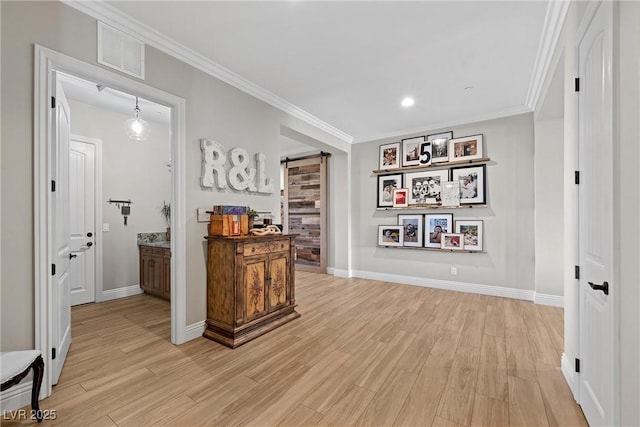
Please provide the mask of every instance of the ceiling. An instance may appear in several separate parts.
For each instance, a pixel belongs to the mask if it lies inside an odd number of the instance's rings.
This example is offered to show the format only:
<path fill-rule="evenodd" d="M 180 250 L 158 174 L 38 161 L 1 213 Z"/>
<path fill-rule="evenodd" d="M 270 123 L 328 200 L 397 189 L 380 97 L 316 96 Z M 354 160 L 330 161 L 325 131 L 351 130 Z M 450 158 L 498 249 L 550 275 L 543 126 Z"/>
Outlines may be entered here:
<path fill-rule="evenodd" d="M 59 73 L 59 77 L 66 97 L 83 103 L 96 106 L 107 110 L 114 111 L 133 117 L 136 99 L 135 96 L 67 74 Z M 145 120 L 170 125 L 171 108 L 140 98 L 139 97 L 140 117 Z"/>
<path fill-rule="evenodd" d="M 137 28 L 145 28 L 148 33 L 160 32 L 166 40 L 170 40 L 292 106 L 296 107 L 342 132 L 344 140 L 358 142 L 530 111 L 527 100 L 536 64 L 550 1 L 291 1 L 108 1 L 102 6 L 134 19 Z M 410 108 L 400 107 L 400 101 L 406 96 L 414 97 L 415 105 Z"/>

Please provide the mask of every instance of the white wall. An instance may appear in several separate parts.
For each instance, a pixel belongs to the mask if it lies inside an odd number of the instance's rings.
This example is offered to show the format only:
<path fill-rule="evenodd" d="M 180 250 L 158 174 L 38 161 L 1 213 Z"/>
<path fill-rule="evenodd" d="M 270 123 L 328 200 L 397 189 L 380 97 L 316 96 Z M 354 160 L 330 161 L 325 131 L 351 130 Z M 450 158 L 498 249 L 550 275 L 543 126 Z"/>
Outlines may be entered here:
<path fill-rule="evenodd" d="M 416 250 L 401 250 L 376 247 L 378 225 L 396 223 L 398 211 L 376 211 L 377 181 L 372 171 L 378 168 L 379 145 L 400 140 L 401 138 L 387 139 L 354 145 L 352 151 L 352 203 L 354 220 L 352 249 L 353 269 L 359 272 L 389 274 L 522 290 L 532 293 L 534 289 L 534 231 L 533 114 L 524 114 L 458 126 L 448 129 L 426 130 L 418 134 L 407 135 L 402 138 L 452 130 L 455 137 L 484 133 L 484 154 L 491 159 L 486 168 L 487 208 L 478 207 L 468 209 L 401 211 L 407 213 L 454 213 L 454 219 L 482 219 L 484 223 L 484 241 L 485 253 L 458 253 Z M 450 266 L 457 266 L 457 276 L 450 275 Z"/>
<path fill-rule="evenodd" d="M 137 142 L 130 140 L 126 137 L 123 124 L 130 116 L 108 110 L 76 101 L 70 100 L 72 133 L 102 140 L 103 164 L 103 193 L 102 207 L 103 223 L 108 223 L 111 231 L 102 233 L 103 251 L 103 289 L 107 290 L 139 284 L 139 266 L 137 242 L 137 233 L 146 232 L 164 232 L 167 226 L 159 211 L 163 201 L 171 202 L 170 172 L 164 164 L 170 159 L 170 126 L 147 120 L 151 129 L 149 140 Z M 107 203 L 109 198 L 121 200 L 132 199 L 131 214 L 128 218 L 128 225 L 124 226 L 124 219 L 116 205 Z M 97 224 L 96 235 L 99 239 L 103 224 Z"/>
<path fill-rule="evenodd" d="M 640 227 L 637 214 L 640 210 L 640 149 L 638 141 L 640 141 L 640 26 L 640 2 L 619 2 L 619 22 L 618 33 L 614 35 L 618 48 L 616 53 L 619 63 L 617 69 L 617 90 L 619 122 L 616 154 L 619 167 L 616 181 L 618 190 L 615 195 L 617 223 L 616 235 L 620 236 L 617 253 L 620 262 L 618 281 L 619 292 L 620 346 L 620 424 L 627 426 L 636 426 L 640 425 L 640 297 Z"/>
<path fill-rule="evenodd" d="M 535 289 L 537 294 L 560 296 L 564 295 L 563 282 L 564 259 L 563 254 L 564 243 L 563 176 L 563 145 L 564 123 L 562 119 L 536 121 L 535 126 L 535 274 Z"/>

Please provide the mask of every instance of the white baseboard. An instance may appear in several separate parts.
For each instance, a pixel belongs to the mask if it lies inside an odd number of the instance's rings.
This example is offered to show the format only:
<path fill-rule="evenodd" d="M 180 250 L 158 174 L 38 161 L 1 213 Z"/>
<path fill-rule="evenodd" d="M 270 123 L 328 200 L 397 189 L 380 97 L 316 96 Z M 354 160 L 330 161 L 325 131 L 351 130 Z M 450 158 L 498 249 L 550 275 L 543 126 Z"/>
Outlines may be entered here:
<path fill-rule="evenodd" d="M 332 269 L 332 272 L 329 274 L 332 274 L 337 277 L 348 278 L 353 277 L 350 270 Z"/>
<path fill-rule="evenodd" d="M 557 307 L 564 308 L 564 297 L 555 295 L 543 294 L 535 292 L 535 298 L 534 302 L 537 304 Z"/>
<path fill-rule="evenodd" d="M 535 292 L 530 290 L 526 290 L 496 286 L 463 282 L 456 282 L 443 280 L 391 274 L 374 272 L 351 270 L 351 277 L 391 282 L 410 285 L 434 288 L 478 294 L 503 297 L 530 301 L 534 301 Z"/>
<path fill-rule="evenodd" d="M 139 285 L 132 285 L 130 286 L 107 290 L 103 290 L 101 294 L 100 302 L 116 299 L 123 298 L 136 295 L 143 293 L 143 291 Z"/>
<path fill-rule="evenodd" d="M 30 406 L 31 401 L 32 381 L 25 381 L 5 391 L 0 394 L 0 406 L 3 412 L 8 411 L 13 411 L 21 408 L 25 406 Z"/>
<path fill-rule="evenodd" d="M 185 342 L 195 339 L 202 336 L 205 328 L 206 322 L 203 320 L 186 326 L 185 331 Z"/>
<path fill-rule="evenodd" d="M 577 380 L 574 364 L 570 361 L 566 354 L 563 352 L 561 359 L 561 370 L 567 383 L 569 386 L 573 395 L 574 399 L 579 403 L 578 395 Z"/>

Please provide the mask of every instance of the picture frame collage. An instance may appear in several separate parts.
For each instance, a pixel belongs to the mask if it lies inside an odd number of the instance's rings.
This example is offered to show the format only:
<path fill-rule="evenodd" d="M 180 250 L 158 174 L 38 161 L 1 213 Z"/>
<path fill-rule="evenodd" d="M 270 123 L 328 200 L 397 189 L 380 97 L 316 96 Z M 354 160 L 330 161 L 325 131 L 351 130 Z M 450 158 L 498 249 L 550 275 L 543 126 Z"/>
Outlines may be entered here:
<path fill-rule="evenodd" d="M 455 206 L 486 203 L 486 165 L 473 165 L 453 166 L 448 169 L 411 171 L 402 173 L 401 169 L 407 168 L 437 166 L 438 163 L 471 161 L 483 158 L 483 134 L 453 138 L 453 131 L 442 133 L 403 139 L 402 141 L 381 145 L 379 151 L 379 166 L 381 170 L 392 172 L 398 168 L 398 172 L 378 176 L 378 208 L 420 206 L 438 205 L 455 207 Z"/>
<path fill-rule="evenodd" d="M 483 158 L 483 134 L 453 138 L 453 131 L 403 139 L 399 142 L 388 143 L 380 146 L 379 155 L 379 169 L 388 170 L 417 166 L 429 166 L 439 163 L 475 160 Z"/>
<path fill-rule="evenodd" d="M 453 167 L 447 169 L 419 171 L 381 175 L 377 175 L 377 185 L 378 191 L 377 204 L 378 208 L 434 206 L 433 205 L 453 207 L 463 205 L 486 204 L 486 165 L 459 166 Z"/>
<path fill-rule="evenodd" d="M 449 213 L 433 214 L 398 214 L 397 219 L 397 225 L 378 225 L 378 246 L 387 247 L 401 247 L 428 248 L 452 251 L 482 252 L 484 248 L 484 220 L 468 219 L 454 220 L 453 214 Z"/>

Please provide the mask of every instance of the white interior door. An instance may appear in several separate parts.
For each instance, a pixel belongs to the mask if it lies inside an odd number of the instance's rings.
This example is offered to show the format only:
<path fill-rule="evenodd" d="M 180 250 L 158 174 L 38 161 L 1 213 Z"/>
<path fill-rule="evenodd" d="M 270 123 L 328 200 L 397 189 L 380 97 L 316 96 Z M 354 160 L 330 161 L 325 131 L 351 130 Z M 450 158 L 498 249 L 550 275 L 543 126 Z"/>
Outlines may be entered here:
<path fill-rule="evenodd" d="M 614 425 L 614 391 L 616 358 L 614 324 L 616 289 L 613 276 L 613 237 L 614 233 L 613 200 L 613 129 L 612 96 L 612 2 L 601 2 L 579 43 L 578 51 L 580 80 L 579 103 L 579 154 L 580 180 L 579 191 L 580 241 L 579 245 L 581 270 L 580 289 L 580 403 L 590 425 Z"/>
<path fill-rule="evenodd" d="M 57 73 L 53 70 L 51 78 L 55 107 L 51 109 L 51 120 L 53 161 L 51 166 L 52 178 L 55 182 L 55 191 L 51 193 L 52 197 L 52 219 L 54 226 L 52 237 L 55 271 L 52 278 L 51 307 L 51 325 L 52 331 L 50 344 L 53 357 L 51 369 L 51 384 L 57 384 L 71 342 L 70 291 L 71 284 L 70 275 L 70 203 L 69 170 L 70 118 L 70 109 L 61 85 L 57 77 Z"/>
<path fill-rule="evenodd" d="M 81 137 L 71 136 L 70 149 L 70 225 L 71 275 L 71 306 L 88 303 L 95 301 L 96 268 L 96 211 L 96 165 L 97 159 L 95 143 Z"/>

